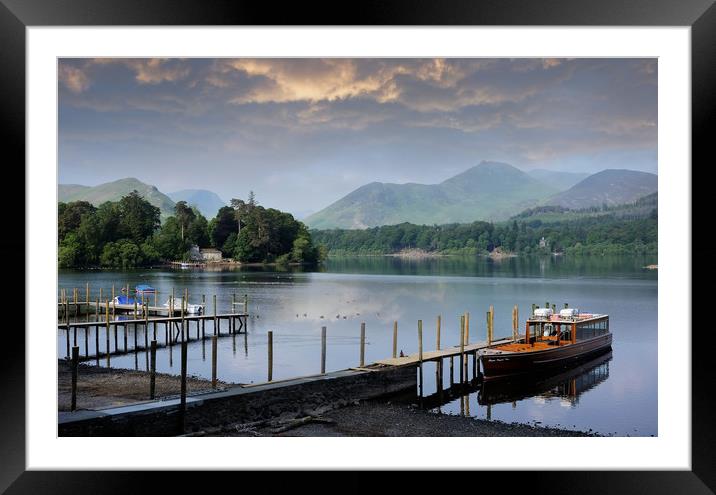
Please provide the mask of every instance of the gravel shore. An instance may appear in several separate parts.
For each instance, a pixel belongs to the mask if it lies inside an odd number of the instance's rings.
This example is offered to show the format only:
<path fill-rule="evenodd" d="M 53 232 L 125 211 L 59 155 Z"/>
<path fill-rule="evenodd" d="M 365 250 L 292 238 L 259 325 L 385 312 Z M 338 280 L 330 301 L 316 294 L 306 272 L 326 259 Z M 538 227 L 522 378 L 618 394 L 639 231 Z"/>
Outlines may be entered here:
<path fill-rule="evenodd" d="M 450 415 L 436 414 L 407 405 L 370 401 L 344 407 L 326 412 L 318 417 L 318 421 L 312 421 L 309 417 L 299 418 L 286 418 L 260 425 L 227 425 L 216 431 L 206 432 L 206 436 L 263 436 L 286 437 L 411 437 L 463 437 L 490 436 L 513 437 L 533 437 L 598 436 L 591 433 L 505 422 Z M 307 422 L 294 427 L 302 419 Z"/>

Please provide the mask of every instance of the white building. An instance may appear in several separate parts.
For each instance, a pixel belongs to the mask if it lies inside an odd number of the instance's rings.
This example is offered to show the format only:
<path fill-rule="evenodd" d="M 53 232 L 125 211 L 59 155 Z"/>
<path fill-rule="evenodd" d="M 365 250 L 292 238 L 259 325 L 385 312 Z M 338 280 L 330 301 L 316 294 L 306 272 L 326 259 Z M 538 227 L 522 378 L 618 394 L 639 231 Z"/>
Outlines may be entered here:
<path fill-rule="evenodd" d="M 222 253 L 219 249 L 211 248 L 202 248 L 200 250 L 201 260 L 209 262 L 222 261 Z"/>

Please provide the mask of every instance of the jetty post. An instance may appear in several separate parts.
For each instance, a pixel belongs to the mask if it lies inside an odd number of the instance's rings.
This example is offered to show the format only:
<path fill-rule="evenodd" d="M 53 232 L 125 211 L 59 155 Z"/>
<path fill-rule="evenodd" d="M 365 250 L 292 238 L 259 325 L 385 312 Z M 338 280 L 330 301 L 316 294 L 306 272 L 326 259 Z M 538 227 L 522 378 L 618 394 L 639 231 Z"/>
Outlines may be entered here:
<path fill-rule="evenodd" d="M 360 361 L 359 366 L 362 367 L 364 366 L 365 350 L 365 322 L 361 322 L 360 339 Z"/>
<path fill-rule="evenodd" d="M 79 316 L 78 315 L 78 290 L 77 288 L 73 288 L 73 298 L 75 313 L 75 317 Z"/>
<path fill-rule="evenodd" d="M 71 371 L 71 404 L 70 411 L 76 411 L 77 387 L 78 368 L 79 360 L 79 346 L 72 346 Z"/>
<path fill-rule="evenodd" d="M 66 353 L 67 359 L 71 357 L 70 345 L 70 341 L 69 310 L 69 303 L 68 298 L 65 293 L 64 307 L 65 305 L 65 313 L 66 335 Z"/>
<path fill-rule="evenodd" d="M 213 311 L 214 315 L 213 319 L 214 327 L 214 335 L 217 335 L 217 305 L 216 294 L 214 294 L 213 297 Z"/>
<path fill-rule="evenodd" d="M 464 336 L 465 340 L 464 345 L 467 346 L 469 345 L 469 312 L 465 312 L 464 316 L 465 322 L 465 334 Z M 464 362 L 464 373 L 465 381 L 469 380 L 468 379 L 468 360 L 466 354 Z"/>
<path fill-rule="evenodd" d="M 144 306 L 145 321 L 144 330 L 144 348 L 145 350 L 149 347 L 148 343 L 149 321 L 149 303 L 145 301 Z"/>
<path fill-rule="evenodd" d="M 494 340 L 494 309 L 493 305 L 490 305 L 489 309 L 490 315 L 490 335 L 491 341 Z"/>
<path fill-rule="evenodd" d="M 110 367 L 110 327 L 109 306 L 108 301 L 109 300 L 105 299 L 106 317 L 106 359 L 107 367 Z"/>
<path fill-rule="evenodd" d="M 156 338 L 150 342 L 150 348 L 150 399 L 155 399 L 156 370 L 156 357 L 157 343 Z"/>
<path fill-rule="evenodd" d="M 460 369 L 459 368 L 460 384 L 462 385 L 464 382 L 464 370 L 465 356 L 464 352 L 465 338 L 465 316 L 461 314 L 460 319 L 460 359 L 459 363 Z"/>
<path fill-rule="evenodd" d="M 268 381 L 270 382 L 272 381 L 273 361 L 273 332 L 268 330 Z"/>
<path fill-rule="evenodd" d="M 519 310 L 518 305 L 514 305 L 512 313 L 512 334 L 513 332 L 512 338 L 513 342 L 517 340 L 518 333 L 519 317 Z"/>
<path fill-rule="evenodd" d="M 232 298 L 231 309 L 230 313 L 234 314 L 235 312 L 236 314 L 236 294 L 232 292 Z M 229 332 L 231 333 L 235 333 L 235 322 L 232 316 L 230 319 L 229 317 Z"/>
<path fill-rule="evenodd" d="M 441 315 L 437 316 L 436 338 L 436 350 L 440 350 L 441 346 Z"/>
<path fill-rule="evenodd" d="M 392 358 L 396 358 L 397 356 L 397 345 L 398 327 L 398 323 L 396 319 L 393 324 L 393 341 L 392 354 Z"/>
<path fill-rule="evenodd" d="M 325 374 L 326 366 L 326 336 L 327 328 L 323 325 L 321 332 L 321 374 Z"/>
<path fill-rule="evenodd" d="M 201 335 L 202 341 L 205 337 L 205 319 L 201 319 Z M 201 294 L 201 300 L 202 308 L 205 308 L 206 299 L 205 298 L 205 294 Z M 204 314 L 206 310 L 202 309 L 202 314 Z"/>
<path fill-rule="evenodd" d="M 181 341 L 181 378 L 180 401 L 180 432 L 184 434 L 185 428 L 186 403 L 187 381 L 187 348 L 188 344 L 186 340 Z"/>
<path fill-rule="evenodd" d="M 244 313 L 247 314 L 248 314 L 248 296 L 246 293 L 244 296 Z"/>
<path fill-rule="evenodd" d="M 211 337 L 212 345 L 212 388 L 216 390 L 217 382 L 217 344 L 218 338 L 215 334 Z"/>
<path fill-rule="evenodd" d="M 95 352 L 96 362 L 99 367 L 100 354 L 99 349 L 99 334 L 100 326 L 96 324 L 95 329 Z M 96 303 L 97 305 L 97 322 L 101 322 L 101 314 L 99 311 L 99 298 Z"/>
<path fill-rule="evenodd" d="M 423 395 L 423 350 L 422 327 L 422 320 L 418 320 L 418 348 L 419 370 L 419 396 L 422 397 Z"/>
<path fill-rule="evenodd" d="M 89 282 L 87 282 L 86 285 L 85 297 L 85 301 L 86 321 L 89 322 L 90 320 L 89 314 L 90 308 L 90 295 L 89 297 L 90 291 L 89 286 Z"/>

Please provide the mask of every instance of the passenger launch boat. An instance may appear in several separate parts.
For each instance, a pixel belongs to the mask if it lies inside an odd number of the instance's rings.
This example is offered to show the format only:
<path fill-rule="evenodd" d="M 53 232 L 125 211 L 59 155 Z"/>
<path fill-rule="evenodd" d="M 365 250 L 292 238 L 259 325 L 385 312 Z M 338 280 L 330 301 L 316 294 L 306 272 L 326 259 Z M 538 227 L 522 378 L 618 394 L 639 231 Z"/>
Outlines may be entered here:
<path fill-rule="evenodd" d="M 556 315 L 553 308 L 535 308 L 532 315 L 526 322 L 525 335 L 519 337 L 512 342 L 502 344 L 487 348 L 480 357 L 482 364 L 484 380 L 518 376 L 558 368 L 566 368 L 584 359 L 611 350 L 612 335 L 609 329 L 609 316 L 605 314 L 581 313 L 576 309 L 566 307 Z"/>

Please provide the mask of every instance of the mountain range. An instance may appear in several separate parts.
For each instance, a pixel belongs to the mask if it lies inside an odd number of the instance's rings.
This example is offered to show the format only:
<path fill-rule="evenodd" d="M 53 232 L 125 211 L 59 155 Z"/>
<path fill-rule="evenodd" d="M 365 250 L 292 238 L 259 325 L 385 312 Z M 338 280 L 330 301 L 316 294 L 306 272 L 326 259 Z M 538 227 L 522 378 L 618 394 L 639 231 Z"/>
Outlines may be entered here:
<path fill-rule="evenodd" d="M 185 201 L 191 206 L 196 207 L 205 217 L 210 218 L 216 216 L 218 209 L 229 204 L 222 200 L 216 193 L 206 190 L 190 189 L 169 193 L 167 194 L 174 202 Z"/>
<path fill-rule="evenodd" d="M 184 200 L 191 206 L 195 206 L 208 218 L 214 217 L 220 207 L 227 204 L 213 192 L 204 190 L 183 190 L 167 195 L 158 190 L 156 186 L 147 184 L 135 178 L 126 178 L 94 186 L 90 186 L 74 184 L 58 184 L 58 202 L 87 201 L 97 206 L 107 201 L 117 201 L 135 189 L 141 196 L 159 209 L 163 218 L 174 214 L 174 208 L 175 202 Z"/>
<path fill-rule="evenodd" d="M 479 164 L 438 184 L 398 184 L 374 182 L 360 187 L 322 210 L 306 218 L 304 222 L 314 229 L 343 228 L 363 228 L 407 222 L 418 224 L 464 223 L 479 220 L 496 221 L 505 220 L 527 208 L 542 205 L 559 205 L 571 208 L 578 208 L 626 203 L 657 191 L 657 176 L 650 173 L 610 169 L 591 175 L 578 173 L 537 170 L 527 173 L 505 163 L 483 161 Z"/>

